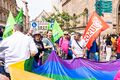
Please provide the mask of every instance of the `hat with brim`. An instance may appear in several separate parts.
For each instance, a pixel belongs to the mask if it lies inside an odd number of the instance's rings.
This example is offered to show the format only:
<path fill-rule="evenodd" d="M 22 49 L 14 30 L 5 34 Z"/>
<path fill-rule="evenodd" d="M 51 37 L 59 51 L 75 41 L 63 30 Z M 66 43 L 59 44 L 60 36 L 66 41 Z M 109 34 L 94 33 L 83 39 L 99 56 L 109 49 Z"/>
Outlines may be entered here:
<path fill-rule="evenodd" d="M 33 34 L 33 36 L 36 35 L 40 35 L 40 32 L 39 31 L 35 31 Z"/>
<path fill-rule="evenodd" d="M 64 35 L 66 34 L 70 34 L 66 31 L 64 31 Z"/>

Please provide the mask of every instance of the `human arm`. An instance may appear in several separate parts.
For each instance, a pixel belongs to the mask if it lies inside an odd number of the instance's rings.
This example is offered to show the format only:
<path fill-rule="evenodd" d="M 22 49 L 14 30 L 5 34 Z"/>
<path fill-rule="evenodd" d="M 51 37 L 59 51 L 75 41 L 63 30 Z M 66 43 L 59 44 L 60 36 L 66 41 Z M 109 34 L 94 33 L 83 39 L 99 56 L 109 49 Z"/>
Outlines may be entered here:
<path fill-rule="evenodd" d="M 0 60 L 4 61 L 5 57 L 5 52 L 8 47 L 6 38 L 5 40 L 3 40 L 0 44 Z"/>
<path fill-rule="evenodd" d="M 35 43 L 31 37 L 30 42 L 30 48 L 29 46 L 31 56 L 35 56 L 38 52 L 38 50 L 35 44 Z"/>
<path fill-rule="evenodd" d="M 47 49 L 51 49 L 52 47 L 53 46 L 48 46 L 44 45 L 44 48 Z"/>
<path fill-rule="evenodd" d="M 47 38 L 43 38 L 43 40 L 42 41 L 45 49 L 50 49 L 54 46 L 50 45 L 49 44 L 49 40 Z"/>
<path fill-rule="evenodd" d="M 41 47 L 42 51 L 42 52 L 39 57 L 42 57 L 44 54 L 45 49 L 42 41 L 41 43 L 42 49 Z"/>
<path fill-rule="evenodd" d="M 44 55 L 44 51 L 43 50 L 39 57 L 42 57 Z"/>

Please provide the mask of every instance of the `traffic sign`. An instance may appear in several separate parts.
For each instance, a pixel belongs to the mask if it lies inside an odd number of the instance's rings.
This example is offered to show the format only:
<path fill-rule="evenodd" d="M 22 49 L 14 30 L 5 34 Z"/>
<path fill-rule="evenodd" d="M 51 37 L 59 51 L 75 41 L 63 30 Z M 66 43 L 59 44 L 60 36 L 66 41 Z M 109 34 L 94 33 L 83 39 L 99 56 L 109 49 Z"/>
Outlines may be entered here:
<path fill-rule="evenodd" d="M 106 13 L 112 13 L 112 1 L 108 0 L 96 0 L 96 5 L 95 3 L 96 8 L 96 12 L 101 16 L 102 16 L 103 12 Z"/>
<path fill-rule="evenodd" d="M 31 27 L 34 28 L 38 28 L 38 22 L 34 21 L 31 22 Z"/>

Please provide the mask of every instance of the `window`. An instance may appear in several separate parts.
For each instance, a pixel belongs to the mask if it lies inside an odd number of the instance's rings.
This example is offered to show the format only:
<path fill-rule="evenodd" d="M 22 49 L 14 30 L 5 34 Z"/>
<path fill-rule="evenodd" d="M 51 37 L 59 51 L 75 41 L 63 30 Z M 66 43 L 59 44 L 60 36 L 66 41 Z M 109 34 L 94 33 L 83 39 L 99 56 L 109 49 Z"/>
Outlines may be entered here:
<path fill-rule="evenodd" d="M 4 21 L 6 21 L 6 15 L 4 13 Z"/>
<path fill-rule="evenodd" d="M 7 8 L 8 10 L 7 6 L 7 1 L 4 2 L 5 6 L 4 4 L 6 10 Z"/>
<path fill-rule="evenodd" d="M 1 0 L 1 4 L 3 8 L 4 3 L 3 5 L 3 0 Z"/>
<path fill-rule="evenodd" d="M 7 9 L 10 10 L 10 4 L 11 3 L 7 2 Z"/>
<path fill-rule="evenodd" d="M 2 19 L 2 13 L 0 13 L 0 22 Z"/>
<path fill-rule="evenodd" d="M 2 2 L 0 2 L 0 5 L 2 5 Z"/>
<path fill-rule="evenodd" d="M 2 21 L 5 21 L 4 17 L 4 13 L 2 13 Z"/>

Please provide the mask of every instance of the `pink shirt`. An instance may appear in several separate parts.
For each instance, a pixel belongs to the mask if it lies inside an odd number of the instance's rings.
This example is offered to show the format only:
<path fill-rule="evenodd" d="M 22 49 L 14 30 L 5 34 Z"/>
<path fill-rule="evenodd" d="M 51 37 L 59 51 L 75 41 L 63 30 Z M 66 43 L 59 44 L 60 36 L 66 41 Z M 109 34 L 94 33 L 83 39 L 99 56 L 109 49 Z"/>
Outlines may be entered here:
<path fill-rule="evenodd" d="M 68 53 L 69 41 L 68 40 L 64 38 L 60 38 L 59 45 L 60 49 L 61 48 L 67 55 Z"/>

